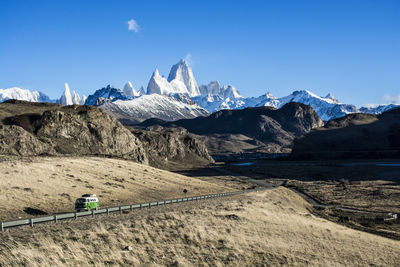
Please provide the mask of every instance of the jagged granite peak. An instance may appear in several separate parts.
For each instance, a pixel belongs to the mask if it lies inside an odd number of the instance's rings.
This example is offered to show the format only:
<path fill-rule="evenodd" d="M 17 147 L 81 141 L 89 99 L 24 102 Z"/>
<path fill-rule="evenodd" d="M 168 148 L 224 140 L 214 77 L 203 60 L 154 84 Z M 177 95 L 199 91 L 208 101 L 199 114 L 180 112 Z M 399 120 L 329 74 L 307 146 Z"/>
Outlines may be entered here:
<path fill-rule="evenodd" d="M 330 93 L 329 92 L 325 98 L 328 99 L 330 99 L 334 102 L 339 104 L 339 101 Z"/>
<path fill-rule="evenodd" d="M 88 96 L 85 103 L 87 105 L 96 106 L 100 105 L 105 102 L 109 101 L 122 100 L 127 100 L 130 98 L 124 94 L 120 89 L 115 88 L 111 85 L 107 85 L 107 86 L 98 90 L 96 90 L 94 94 Z"/>
<path fill-rule="evenodd" d="M 73 103 L 70 90 L 68 83 L 65 83 L 65 89 L 59 101 L 60 104 L 65 105 L 72 105 Z"/>
<path fill-rule="evenodd" d="M 126 96 L 130 97 L 134 97 L 139 96 L 139 95 L 138 91 L 137 93 L 133 86 L 131 82 L 129 80 L 124 86 L 123 92 Z"/>
<path fill-rule="evenodd" d="M 173 65 L 170 71 L 168 78 L 168 82 L 172 83 L 173 84 L 175 83 L 180 84 L 177 88 L 179 91 L 179 93 L 187 93 L 190 97 L 194 97 L 200 95 L 199 87 L 198 86 L 191 68 L 186 61 L 187 60 L 181 59 L 177 64 Z M 183 92 L 183 88 L 181 85 L 183 83 L 186 88 L 187 92 Z"/>
<path fill-rule="evenodd" d="M 200 96 L 194 97 L 191 99 L 198 104 L 206 109 L 210 112 L 214 112 L 223 109 L 235 109 L 242 108 L 246 107 L 246 103 L 243 100 L 243 98 L 235 87 L 231 85 L 225 85 L 221 87 L 218 81 L 212 81 L 207 85 L 203 85 L 199 87 L 201 94 Z"/>
<path fill-rule="evenodd" d="M 220 93 L 221 94 L 223 95 L 223 98 L 228 99 L 226 98 L 234 99 L 243 98 L 240 94 L 238 90 L 234 87 L 231 85 L 226 85 L 222 87 Z"/>
<path fill-rule="evenodd" d="M 50 98 L 46 95 L 38 91 L 31 91 L 27 89 L 23 89 L 18 87 L 13 87 L 5 89 L 0 89 L 0 102 L 4 102 L 4 101 L 12 99 L 19 100 L 23 100 L 31 102 L 51 102 Z"/>
<path fill-rule="evenodd" d="M 72 99 L 73 104 L 79 104 L 81 103 L 81 99 L 79 95 L 74 91 L 76 90 L 73 90 Z"/>
<path fill-rule="evenodd" d="M 170 84 L 165 78 L 160 75 L 158 69 L 155 69 L 149 81 L 147 88 L 147 94 L 160 94 L 167 95 L 173 93 L 175 93 L 173 88 Z"/>
<path fill-rule="evenodd" d="M 83 95 L 79 104 L 81 105 L 85 105 L 87 98 L 85 95 Z"/>
<path fill-rule="evenodd" d="M 141 86 L 139 91 L 138 94 L 139 96 L 144 95 L 146 94 L 144 89 L 143 86 Z"/>
<path fill-rule="evenodd" d="M 202 96 L 203 95 L 218 95 L 220 92 L 220 85 L 218 81 L 212 81 L 207 85 L 203 85 L 199 86 L 199 90 Z"/>

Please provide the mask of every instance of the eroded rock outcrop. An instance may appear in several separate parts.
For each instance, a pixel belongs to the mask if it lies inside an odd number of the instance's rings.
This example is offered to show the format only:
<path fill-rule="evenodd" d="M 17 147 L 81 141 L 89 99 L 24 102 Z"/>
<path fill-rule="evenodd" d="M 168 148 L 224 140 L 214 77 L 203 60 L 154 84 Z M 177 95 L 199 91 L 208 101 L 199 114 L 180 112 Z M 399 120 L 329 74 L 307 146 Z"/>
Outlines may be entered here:
<path fill-rule="evenodd" d="M 186 130 L 166 129 L 160 127 L 156 129 L 147 130 L 131 128 L 130 129 L 135 136 L 140 139 L 146 151 L 151 165 L 159 167 L 163 167 L 171 163 L 188 166 L 189 165 L 198 165 L 196 166 L 205 165 L 214 162 L 209 153 L 204 143 L 187 132 Z"/>
<path fill-rule="evenodd" d="M 30 156 L 46 154 L 55 154 L 54 149 L 48 144 L 42 142 L 32 134 L 28 132 L 21 127 L 13 125 L 0 125 L 0 154 L 14 155 L 19 156 Z"/>
<path fill-rule="evenodd" d="M 101 109 L 95 107 L 75 105 L 68 106 L 46 103 L 33 103 L 22 101 L 11 100 L 0 104 L 0 154 L 5 155 L 28 156 L 51 155 L 97 155 L 111 157 L 118 157 L 132 160 L 142 163 L 149 163 L 154 166 L 168 168 L 171 164 L 183 166 L 187 164 L 199 166 L 213 162 L 203 142 L 188 134 L 186 130 L 166 130 L 161 127 L 157 129 L 142 130 L 125 127 L 114 117 L 107 114 Z"/>
<path fill-rule="evenodd" d="M 4 153 L 22 155 L 37 155 L 45 153 L 50 153 L 76 155 L 97 155 L 114 156 L 131 159 L 138 162 L 147 163 L 147 156 L 141 142 L 127 129 L 116 119 L 97 108 L 86 106 L 73 105 L 45 111 L 41 114 L 33 113 L 29 113 L 8 117 L 2 121 L 7 125 L 3 126 L 4 137 L 2 135 L 0 151 Z M 13 143 L 6 140 L 14 140 Z M 29 153 L 28 148 L 32 148 Z"/>

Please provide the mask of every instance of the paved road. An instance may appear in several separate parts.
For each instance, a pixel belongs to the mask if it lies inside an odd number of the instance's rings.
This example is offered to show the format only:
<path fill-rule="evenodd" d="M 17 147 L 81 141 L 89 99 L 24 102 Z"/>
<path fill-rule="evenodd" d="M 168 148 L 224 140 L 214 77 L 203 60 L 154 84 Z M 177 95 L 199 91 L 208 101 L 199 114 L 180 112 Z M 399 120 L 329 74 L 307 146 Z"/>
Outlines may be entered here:
<path fill-rule="evenodd" d="M 268 182 L 265 180 L 261 180 L 253 179 L 249 177 L 234 173 L 221 167 L 214 167 L 213 169 L 219 172 L 227 175 L 236 177 L 241 179 L 242 180 L 248 181 L 250 182 L 266 188 L 269 189 L 275 188 L 279 186 L 281 185 L 279 185 L 277 186 Z"/>
<path fill-rule="evenodd" d="M 344 207 L 339 205 L 328 205 L 321 202 L 309 195 L 294 188 L 289 187 L 285 187 L 296 193 L 314 207 L 319 208 L 333 208 L 338 209 L 344 211 L 362 213 L 372 213 L 376 214 L 376 212 L 365 210 L 360 210 L 360 209 Z M 284 183 L 285 182 L 281 182 L 279 185 L 274 185 L 270 183 L 265 180 L 259 180 L 255 179 L 232 172 L 221 167 L 214 167 L 215 170 L 221 173 L 239 178 L 243 180 L 248 181 L 266 188 L 269 189 L 275 188 L 283 185 Z"/>

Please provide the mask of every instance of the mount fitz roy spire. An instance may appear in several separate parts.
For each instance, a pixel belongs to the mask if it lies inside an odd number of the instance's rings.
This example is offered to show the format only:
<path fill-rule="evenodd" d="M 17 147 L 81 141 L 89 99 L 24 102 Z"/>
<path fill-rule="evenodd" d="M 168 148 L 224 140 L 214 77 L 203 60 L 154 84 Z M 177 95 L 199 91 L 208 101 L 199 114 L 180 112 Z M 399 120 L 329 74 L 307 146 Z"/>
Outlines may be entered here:
<path fill-rule="evenodd" d="M 186 88 L 187 94 L 191 97 L 199 96 L 200 94 L 199 88 L 193 74 L 191 67 L 189 67 L 188 63 L 183 59 L 176 64 L 171 68 L 168 78 L 168 82 L 173 83 L 171 84 L 178 83 L 178 84 L 182 83 L 184 84 Z"/>
<path fill-rule="evenodd" d="M 64 92 L 59 101 L 61 103 L 59 104 L 66 105 L 72 105 L 73 103 L 69 87 L 68 83 L 65 83 L 65 88 Z"/>
<path fill-rule="evenodd" d="M 9 99 L 24 100 L 34 102 L 45 102 L 60 103 L 64 105 L 82 104 L 97 106 L 103 106 L 107 103 L 115 103 L 109 107 L 115 109 L 121 108 L 124 114 L 143 114 L 139 112 L 149 113 L 149 110 L 160 108 L 161 103 L 164 105 L 158 114 L 159 118 L 166 118 L 167 112 L 182 112 L 182 107 L 186 110 L 184 116 L 171 116 L 167 119 L 178 119 L 199 115 L 204 115 L 205 110 L 210 113 L 225 109 L 242 109 L 248 107 L 255 107 L 266 106 L 278 108 L 290 102 L 298 102 L 311 106 L 319 115 L 325 121 L 335 118 L 343 117 L 347 114 L 361 112 L 375 114 L 379 114 L 385 111 L 400 107 L 400 105 L 386 105 L 363 107 L 359 109 L 353 105 L 343 104 L 331 94 L 321 97 L 307 90 L 295 91 L 289 95 L 277 98 L 268 93 L 257 97 L 243 97 L 236 88 L 231 85 L 223 85 L 216 81 L 212 81 L 207 85 L 198 86 L 192 70 L 185 60 L 181 60 L 172 67 L 167 79 L 159 73 L 158 69 L 155 69 L 147 86 L 147 94 L 158 94 L 151 97 L 146 96 L 145 90 L 142 86 L 138 92 L 134 89 L 131 82 L 127 82 L 122 90 L 109 85 L 98 90 L 89 96 L 80 98 L 78 94 L 74 91 L 72 95 L 69 86 L 65 83 L 65 89 L 60 99 L 52 100 L 47 96 L 37 91 L 24 90 L 16 87 L 5 89 L 0 89 L 0 103 Z M 145 109 L 143 105 L 143 100 L 152 101 Z M 137 113 L 130 112 L 122 109 L 132 109 L 135 107 Z M 127 101 L 133 101 L 128 105 Z M 140 106 L 132 102 L 140 103 Z"/>

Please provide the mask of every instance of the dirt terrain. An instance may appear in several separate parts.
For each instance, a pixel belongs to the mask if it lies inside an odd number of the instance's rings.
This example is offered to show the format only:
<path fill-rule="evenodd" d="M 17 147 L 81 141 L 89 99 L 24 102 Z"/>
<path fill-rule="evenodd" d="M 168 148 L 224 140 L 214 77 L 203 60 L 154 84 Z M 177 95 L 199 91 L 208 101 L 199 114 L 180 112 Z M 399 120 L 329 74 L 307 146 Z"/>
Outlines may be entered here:
<path fill-rule="evenodd" d="M 272 183 L 287 181 L 286 186 L 292 187 L 310 196 L 322 204 L 331 207 L 317 210 L 316 213 L 333 221 L 343 223 L 355 228 L 400 239 L 400 220 L 382 221 L 382 218 L 387 217 L 387 213 L 395 213 L 400 214 L 400 165 L 397 160 L 387 160 L 329 161 L 308 161 L 258 160 L 250 161 L 251 165 L 241 165 L 227 164 L 226 168 L 230 171 L 257 179 L 266 180 Z M 347 208 L 352 210 L 339 209 L 335 207 Z"/>
<path fill-rule="evenodd" d="M 139 164 L 131 161 L 96 157 L 36 157 L 20 159 L 7 157 L 0 157 L 0 220 L 11 219 L 22 217 L 71 211 L 74 209 L 74 203 L 75 199 L 85 193 L 94 193 L 98 195 L 101 206 L 111 206 L 174 198 L 184 196 L 183 189 L 188 189 L 188 196 L 230 191 L 237 190 L 223 182 L 216 184 Z M 247 188 L 251 186 L 243 184 L 240 188 Z"/>
<path fill-rule="evenodd" d="M 58 223 L 8 230 L 0 235 L 0 265 L 23 265 L 34 266 L 53 265 L 86 266 L 90 265 L 171 266 L 259 266 L 268 265 L 303 266 L 307 265 L 320 266 L 396 266 L 400 260 L 400 242 L 347 228 L 315 216 L 309 212 L 310 206 L 296 194 L 285 188 L 264 191 L 232 197 L 140 211 L 122 215 L 102 216 L 94 220 L 90 218 L 75 221 L 71 220 Z"/>

